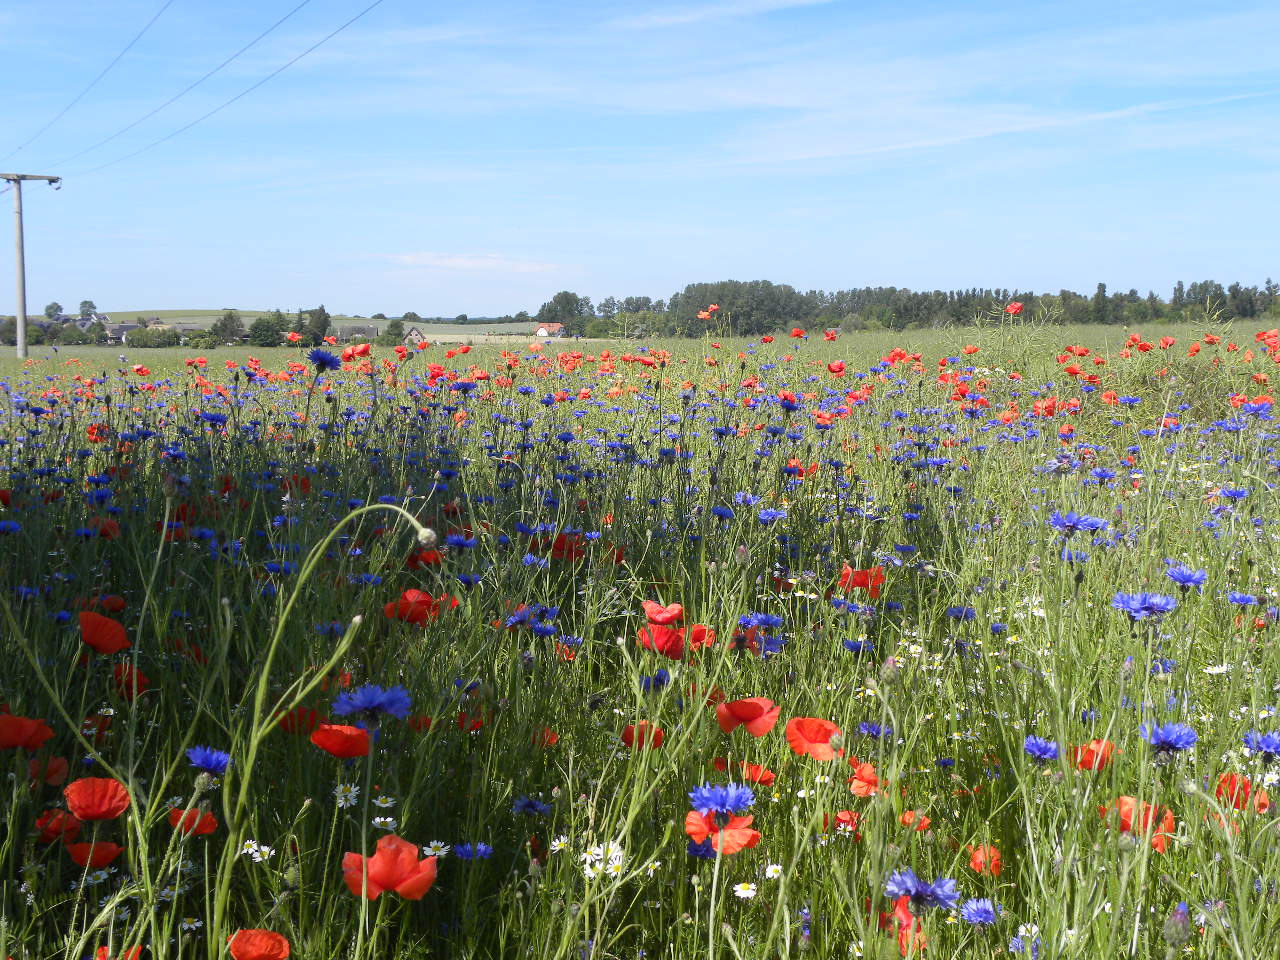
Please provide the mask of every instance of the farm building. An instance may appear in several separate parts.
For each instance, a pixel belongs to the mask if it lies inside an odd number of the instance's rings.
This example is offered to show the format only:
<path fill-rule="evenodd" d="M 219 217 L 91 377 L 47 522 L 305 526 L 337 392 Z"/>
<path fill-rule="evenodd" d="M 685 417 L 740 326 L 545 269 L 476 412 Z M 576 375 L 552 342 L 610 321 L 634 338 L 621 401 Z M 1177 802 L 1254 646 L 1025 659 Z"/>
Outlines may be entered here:
<path fill-rule="evenodd" d="M 564 326 L 562 323 L 556 323 L 539 323 L 534 332 L 535 336 L 540 338 L 551 337 L 561 337 L 565 335 Z"/>

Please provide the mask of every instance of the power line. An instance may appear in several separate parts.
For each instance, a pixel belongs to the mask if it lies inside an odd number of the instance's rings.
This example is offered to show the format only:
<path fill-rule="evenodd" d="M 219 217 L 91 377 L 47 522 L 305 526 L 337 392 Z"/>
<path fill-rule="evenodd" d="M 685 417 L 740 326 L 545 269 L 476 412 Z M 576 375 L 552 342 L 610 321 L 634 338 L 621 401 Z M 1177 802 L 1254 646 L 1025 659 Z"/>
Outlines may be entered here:
<path fill-rule="evenodd" d="M 260 87 L 355 23 L 386 0 L 374 0 L 370 4 L 346 22 L 287 62 L 239 93 L 209 111 L 170 133 L 130 153 L 108 162 L 81 172 L 80 176 L 92 174 L 139 155 L 170 140 L 216 114 Z"/>
<path fill-rule="evenodd" d="M 5 156 L 0 157 L 0 161 L 6 160 L 27 147 L 42 135 L 69 111 L 103 79 L 107 74 L 129 51 L 172 4 L 176 0 L 167 0 L 157 12 L 138 33 L 92 81 L 50 120 L 26 141 Z"/>
<path fill-rule="evenodd" d="M 61 166 L 73 161 L 114 140 L 157 114 L 215 75 L 274 31 L 312 1 L 303 0 L 300 3 L 248 43 L 219 64 L 179 92 L 150 111 L 119 130 L 59 162 L 56 166 Z"/>

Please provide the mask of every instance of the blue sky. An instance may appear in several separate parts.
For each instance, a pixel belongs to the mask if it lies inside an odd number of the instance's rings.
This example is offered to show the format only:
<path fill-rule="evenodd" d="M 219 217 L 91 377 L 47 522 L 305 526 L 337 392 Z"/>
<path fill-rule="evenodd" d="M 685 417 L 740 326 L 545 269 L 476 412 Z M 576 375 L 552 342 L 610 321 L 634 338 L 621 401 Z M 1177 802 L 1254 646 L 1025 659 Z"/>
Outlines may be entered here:
<path fill-rule="evenodd" d="M 68 158 L 155 108 L 278 20 L 300 0 L 175 0 L 116 67 L 48 132 L 0 164 L 0 170 L 64 175 L 65 188 L 26 187 L 29 307 L 92 298 L 104 309 L 244 306 L 293 308 L 323 302 L 333 311 L 488 315 L 531 309 L 563 287 L 591 296 L 669 295 L 689 281 L 766 278 L 807 289 L 878 285 L 1092 290 L 1095 283 L 1167 293 L 1176 279 L 1260 282 L 1280 273 L 1275 232 L 1280 219 L 1280 8 L 1272 3 L 882 3 L 847 0 L 674 0 L 670 3 L 567 2 L 442 4 L 389 0 L 300 62 L 195 128 L 137 156 L 95 171 L 173 131 L 259 80 L 354 15 L 370 0 L 313 0 L 238 60 L 155 117 L 77 160 Z M 0 9 L 0 157 L 30 137 L 87 85 L 161 7 L 163 0 L 8 0 Z M 0 229 L 0 311 L 12 311 L 12 240 Z"/>

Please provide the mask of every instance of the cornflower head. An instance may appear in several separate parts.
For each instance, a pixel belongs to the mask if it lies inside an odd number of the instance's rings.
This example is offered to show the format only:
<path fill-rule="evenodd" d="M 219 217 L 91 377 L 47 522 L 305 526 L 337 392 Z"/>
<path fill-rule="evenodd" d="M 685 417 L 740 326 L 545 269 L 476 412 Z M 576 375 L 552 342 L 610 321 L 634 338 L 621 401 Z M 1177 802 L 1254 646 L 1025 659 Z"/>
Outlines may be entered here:
<path fill-rule="evenodd" d="M 1189 726 L 1178 722 L 1153 726 L 1145 724 L 1140 726 L 1140 736 L 1149 743 L 1157 754 L 1168 755 L 1188 749 L 1194 746 L 1198 740 L 1198 734 Z"/>
<path fill-rule="evenodd" d="M 1035 762 L 1046 763 L 1057 759 L 1059 755 L 1059 746 L 1056 742 L 1032 735 L 1025 737 L 1024 746 L 1025 751 Z"/>
<path fill-rule="evenodd" d="M 186 754 L 192 766 L 201 771 L 212 775 L 219 776 L 223 775 L 231 762 L 230 753 L 206 746 L 195 746 L 187 750 Z"/>
<path fill-rule="evenodd" d="M 339 694 L 333 705 L 333 713 L 338 716 L 358 716 L 367 722 L 374 723 L 384 714 L 403 719 L 408 716 L 412 703 L 411 697 L 403 686 L 384 688 L 376 684 L 366 684 L 351 691 Z"/>
<path fill-rule="evenodd" d="M 904 868 L 893 872 L 886 883 L 885 894 L 895 900 L 904 896 L 909 898 L 913 909 L 917 911 L 929 907 L 954 908 L 959 898 L 955 880 L 948 878 L 940 878 L 930 883 L 923 880 L 910 868 Z"/>

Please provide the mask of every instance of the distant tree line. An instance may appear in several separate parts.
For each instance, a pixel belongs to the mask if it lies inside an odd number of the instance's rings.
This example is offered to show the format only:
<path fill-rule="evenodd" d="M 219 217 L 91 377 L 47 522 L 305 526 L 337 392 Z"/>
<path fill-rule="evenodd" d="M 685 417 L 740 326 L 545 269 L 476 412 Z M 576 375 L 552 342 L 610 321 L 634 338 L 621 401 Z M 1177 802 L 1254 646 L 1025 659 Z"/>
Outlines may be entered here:
<path fill-rule="evenodd" d="M 1280 285 L 1268 278 L 1262 287 L 1233 283 L 1226 287 L 1215 281 L 1177 282 L 1168 300 L 1149 290 L 1144 296 L 1137 289 L 1111 292 L 1100 282 L 1091 296 L 1069 290 L 1047 293 L 994 288 L 922 291 L 896 287 L 868 287 L 834 291 L 800 291 L 791 286 L 768 281 L 692 283 L 666 300 L 645 297 L 607 298 L 596 304 L 572 291 L 561 291 L 541 306 L 534 318 L 538 322 L 560 322 L 571 335 L 606 337 L 738 335 L 756 336 L 795 326 L 852 330 L 882 329 L 896 331 L 972 325 L 997 317 L 1009 302 L 1023 303 L 1022 321 L 1135 325 L 1190 320 L 1280 318 Z"/>

